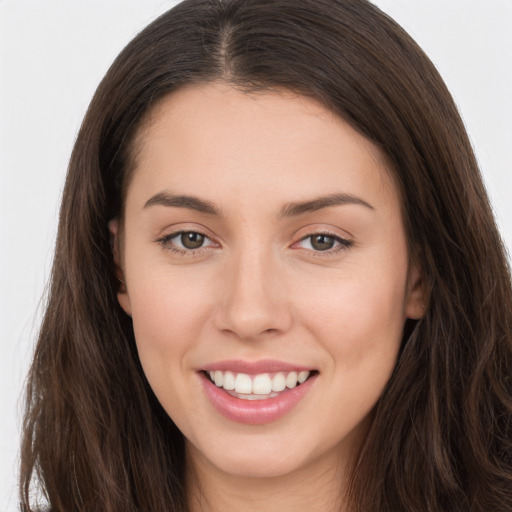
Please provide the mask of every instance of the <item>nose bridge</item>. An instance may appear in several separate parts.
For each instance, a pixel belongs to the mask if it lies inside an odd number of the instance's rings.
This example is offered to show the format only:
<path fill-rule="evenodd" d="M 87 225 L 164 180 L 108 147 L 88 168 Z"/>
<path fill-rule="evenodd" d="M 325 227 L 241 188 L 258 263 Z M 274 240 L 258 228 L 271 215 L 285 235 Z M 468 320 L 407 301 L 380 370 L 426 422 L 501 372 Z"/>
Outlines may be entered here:
<path fill-rule="evenodd" d="M 289 326 L 291 318 L 283 288 L 279 278 L 279 262 L 271 247 L 253 239 L 244 241 L 236 251 L 232 254 L 227 267 L 224 298 L 219 317 L 219 328 L 225 331 L 231 331 L 241 338 L 249 339 L 254 338 L 266 333 L 273 333 L 285 331 Z"/>

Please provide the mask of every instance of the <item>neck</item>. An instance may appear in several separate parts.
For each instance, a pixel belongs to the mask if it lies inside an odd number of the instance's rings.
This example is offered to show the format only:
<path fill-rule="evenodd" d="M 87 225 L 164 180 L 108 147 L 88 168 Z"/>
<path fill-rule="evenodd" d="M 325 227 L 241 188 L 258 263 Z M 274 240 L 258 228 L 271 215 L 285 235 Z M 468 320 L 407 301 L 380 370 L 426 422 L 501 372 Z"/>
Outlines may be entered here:
<path fill-rule="evenodd" d="M 315 460 L 307 466 L 286 474 L 270 478 L 262 477 L 243 477 L 223 472 L 214 466 L 192 447 L 187 446 L 187 492 L 190 512 L 238 512 L 242 509 L 246 512 L 280 512 L 284 510 L 292 510 L 296 512 L 316 510 L 347 512 L 344 503 L 344 489 L 346 485 L 346 464 L 332 458 Z"/>

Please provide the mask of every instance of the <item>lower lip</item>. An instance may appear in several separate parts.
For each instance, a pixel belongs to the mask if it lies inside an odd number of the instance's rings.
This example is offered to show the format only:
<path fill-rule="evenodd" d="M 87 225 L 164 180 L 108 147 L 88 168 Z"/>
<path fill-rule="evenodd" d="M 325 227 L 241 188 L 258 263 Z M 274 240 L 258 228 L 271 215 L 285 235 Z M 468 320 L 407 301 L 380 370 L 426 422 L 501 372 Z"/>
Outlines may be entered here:
<path fill-rule="evenodd" d="M 304 397 L 311 388 L 318 374 L 313 375 L 303 383 L 294 388 L 282 392 L 276 397 L 259 400 L 245 400 L 234 397 L 226 393 L 223 389 L 218 387 L 201 371 L 200 375 L 203 385 L 206 394 L 218 412 L 226 418 L 232 421 L 245 424 L 258 425 L 270 423 L 276 421 L 281 418 L 294 408 Z"/>

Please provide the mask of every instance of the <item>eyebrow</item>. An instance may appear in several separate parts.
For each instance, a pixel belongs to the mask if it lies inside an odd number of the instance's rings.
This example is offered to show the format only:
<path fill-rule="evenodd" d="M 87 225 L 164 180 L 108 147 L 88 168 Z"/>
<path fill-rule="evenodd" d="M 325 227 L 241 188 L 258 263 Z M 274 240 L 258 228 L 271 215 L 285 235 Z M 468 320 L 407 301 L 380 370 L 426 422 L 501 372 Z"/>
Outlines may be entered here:
<path fill-rule="evenodd" d="M 291 217 L 300 215 L 306 213 L 314 212 L 328 207 L 351 204 L 363 206 L 374 211 L 374 207 L 359 197 L 350 194 L 342 193 L 336 193 L 334 194 L 328 195 L 301 202 L 294 202 L 286 204 L 281 210 L 278 215 L 278 217 Z"/>
<path fill-rule="evenodd" d="M 363 206 L 374 211 L 374 207 L 359 197 L 350 194 L 342 193 L 337 193 L 299 202 L 293 202 L 285 204 L 278 214 L 278 218 L 299 216 L 301 214 L 313 212 L 329 207 L 350 204 Z M 215 216 L 221 216 L 221 210 L 212 202 L 187 195 L 175 195 L 164 191 L 154 195 L 144 204 L 144 209 L 153 206 L 158 205 L 168 207 L 174 207 L 190 209 L 203 213 Z"/>
<path fill-rule="evenodd" d="M 159 192 L 150 198 L 144 205 L 144 209 L 153 206 L 158 205 L 168 207 L 174 207 L 190 209 L 203 213 L 216 216 L 220 216 L 222 211 L 213 203 L 209 201 L 200 199 L 194 196 L 182 195 L 174 195 L 167 192 Z"/>

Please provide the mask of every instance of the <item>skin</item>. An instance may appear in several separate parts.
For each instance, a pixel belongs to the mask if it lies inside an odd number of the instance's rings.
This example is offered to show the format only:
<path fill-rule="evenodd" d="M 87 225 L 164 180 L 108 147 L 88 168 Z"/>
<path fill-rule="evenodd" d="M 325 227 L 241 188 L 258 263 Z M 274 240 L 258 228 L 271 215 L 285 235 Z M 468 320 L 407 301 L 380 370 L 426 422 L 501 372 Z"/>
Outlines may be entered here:
<path fill-rule="evenodd" d="M 189 87 L 172 94 L 157 105 L 138 134 L 136 168 L 128 189 L 123 223 L 114 220 L 110 226 L 119 246 L 116 256 L 126 287 L 119 291 L 119 303 L 132 318 L 141 363 L 157 398 L 186 437 L 188 473 L 187 482 L 191 510 L 320 510 L 340 510 L 347 467 L 365 433 L 370 414 L 394 369 L 406 318 L 420 318 L 423 301 L 419 271 L 409 260 L 398 194 L 384 155 L 349 125 L 316 102 L 287 92 L 243 93 L 222 83 Z M 314 384 L 297 406 L 279 420 L 263 425 L 240 424 L 220 416 L 205 395 L 197 372 L 211 362 L 229 359 L 257 360 L 270 358 L 318 370 Z M 283 216 L 285 205 L 334 194 L 346 194 L 359 201 Z M 194 196 L 215 205 L 220 216 L 186 207 L 146 203 L 162 193 Z M 207 238 L 199 250 L 180 249 L 179 230 L 203 233 Z M 329 234 L 332 248 L 321 252 L 312 243 L 311 234 Z"/>

